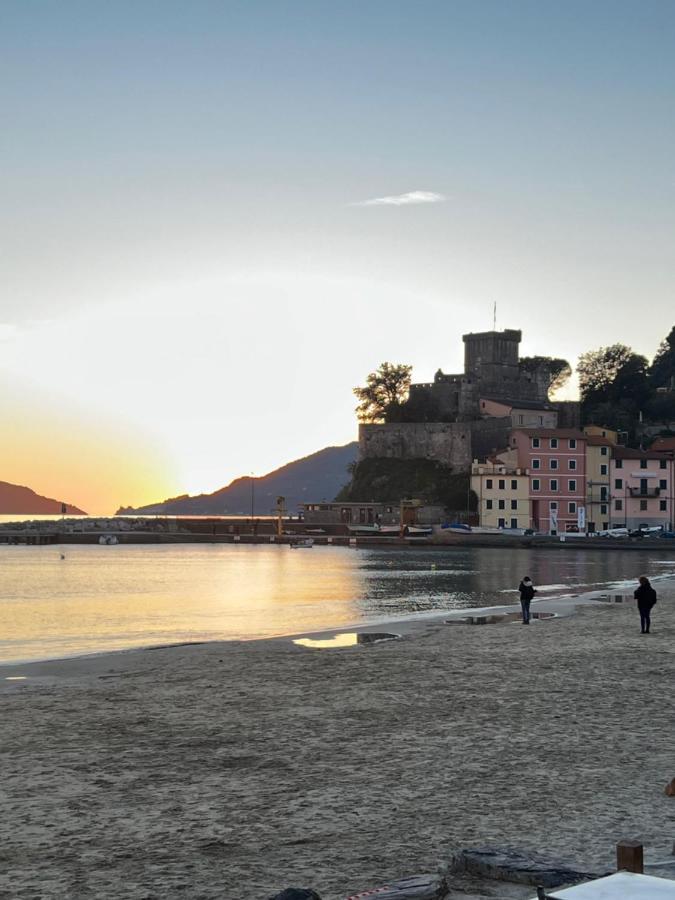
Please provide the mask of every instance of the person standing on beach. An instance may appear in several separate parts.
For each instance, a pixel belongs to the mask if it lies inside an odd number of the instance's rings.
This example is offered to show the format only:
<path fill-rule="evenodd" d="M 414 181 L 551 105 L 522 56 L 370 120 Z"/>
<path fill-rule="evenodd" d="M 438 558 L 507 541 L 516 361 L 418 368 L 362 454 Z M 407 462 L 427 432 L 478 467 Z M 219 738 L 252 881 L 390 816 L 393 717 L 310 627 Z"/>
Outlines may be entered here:
<path fill-rule="evenodd" d="M 641 622 L 641 634 L 650 634 L 650 615 L 652 607 L 657 603 L 657 595 L 646 576 L 639 577 L 639 586 L 634 593 L 634 597 L 637 601 Z"/>
<path fill-rule="evenodd" d="M 530 621 L 530 604 L 536 592 L 533 586 L 533 583 L 529 576 L 525 576 L 519 585 L 520 599 L 522 612 L 523 622 L 524 625 L 528 625 Z"/>

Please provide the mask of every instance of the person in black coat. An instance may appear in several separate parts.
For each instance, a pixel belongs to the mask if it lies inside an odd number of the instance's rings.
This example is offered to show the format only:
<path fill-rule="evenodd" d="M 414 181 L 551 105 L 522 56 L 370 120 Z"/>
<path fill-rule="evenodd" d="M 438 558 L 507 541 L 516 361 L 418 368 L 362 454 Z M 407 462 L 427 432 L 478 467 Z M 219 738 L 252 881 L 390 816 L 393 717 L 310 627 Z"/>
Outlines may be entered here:
<path fill-rule="evenodd" d="M 657 600 L 656 593 L 646 576 L 639 577 L 639 586 L 634 593 L 634 598 L 636 599 L 641 621 L 641 633 L 646 634 L 650 633 L 650 615 L 652 607 L 656 604 Z"/>
<path fill-rule="evenodd" d="M 524 625 L 529 625 L 530 619 L 530 604 L 536 592 L 529 576 L 525 576 L 519 585 L 520 599 L 522 612 L 523 622 Z"/>

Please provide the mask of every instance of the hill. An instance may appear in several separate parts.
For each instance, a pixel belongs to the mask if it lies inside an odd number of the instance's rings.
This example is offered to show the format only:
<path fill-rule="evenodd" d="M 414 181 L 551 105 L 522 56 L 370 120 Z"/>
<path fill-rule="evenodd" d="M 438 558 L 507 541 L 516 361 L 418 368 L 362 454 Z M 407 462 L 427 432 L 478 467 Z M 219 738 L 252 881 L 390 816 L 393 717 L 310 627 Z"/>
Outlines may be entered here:
<path fill-rule="evenodd" d="M 0 481 L 0 515 L 45 515 L 62 513 L 62 501 L 49 498 L 39 495 L 27 487 Z M 86 515 L 86 513 L 75 506 L 70 504 L 65 504 L 65 514 L 74 515 Z"/>
<path fill-rule="evenodd" d="M 212 493 L 193 496 L 184 495 L 138 508 L 120 508 L 116 515 L 225 515 L 250 514 L 253 493 L 254 515 L 269 515 L 275 506 L 277 496 L 281 495 L 286 498 L 286 508 L 294 514 L 299 503 L 325 500 L 332 500 L 349 481 L 348 467 L 356 460 L 358 444 L 353 442 L 342 447 L 328 447 L 308 456 L 287 464 L 263 476 L 254 478 L 246 477 L 237 478 L 228 485 Z"/>

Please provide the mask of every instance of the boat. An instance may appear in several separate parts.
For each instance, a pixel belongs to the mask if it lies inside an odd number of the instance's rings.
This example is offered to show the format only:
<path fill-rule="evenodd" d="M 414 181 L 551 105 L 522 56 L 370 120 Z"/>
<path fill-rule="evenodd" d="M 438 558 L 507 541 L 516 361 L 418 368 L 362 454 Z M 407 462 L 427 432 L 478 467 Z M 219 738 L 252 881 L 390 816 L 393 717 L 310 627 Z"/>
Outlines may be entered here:
<path fill-rule="evenodd" d="M 311 538 L 305 538 L 303 539 L 294 540 L 289 543 L 290 548 L 293 549 L 311 548 L 314 544 L 314 540 Z"/>
<path fill-rule="evenodd" d="M 113 535 L 100 535 L 98 542 L 101 545 L 117 545 L 119 542 L 117 536 Z"/>

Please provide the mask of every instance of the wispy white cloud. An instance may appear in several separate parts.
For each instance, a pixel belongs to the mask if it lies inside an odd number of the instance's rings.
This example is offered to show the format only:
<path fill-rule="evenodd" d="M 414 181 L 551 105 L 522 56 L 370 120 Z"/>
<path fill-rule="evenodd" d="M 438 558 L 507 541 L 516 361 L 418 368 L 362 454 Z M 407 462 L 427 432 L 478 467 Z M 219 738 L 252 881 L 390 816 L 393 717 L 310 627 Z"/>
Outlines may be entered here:
<path fill-rule="evenodd" d="M 393 195 L 375 198 L 351 204 L 351 205 L 363 207 L 374 206 L 398 206 L 444 202 L 445 195 L 435 192 L 417 190 L 397 195 Z"/>

